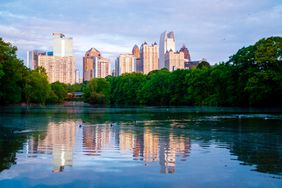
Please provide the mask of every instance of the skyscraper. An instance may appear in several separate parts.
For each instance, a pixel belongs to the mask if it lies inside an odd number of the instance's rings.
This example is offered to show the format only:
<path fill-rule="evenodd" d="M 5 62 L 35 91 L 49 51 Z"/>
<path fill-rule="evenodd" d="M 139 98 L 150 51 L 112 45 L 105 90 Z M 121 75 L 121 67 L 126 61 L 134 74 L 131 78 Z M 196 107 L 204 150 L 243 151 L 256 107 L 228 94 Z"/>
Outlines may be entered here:
<path fill-rule="evenodd" d="M 125 73 L 131 73 L 136 71 L 136 60 L 133 54 L 121 54 L 117 59 L 115 63 L 115 65 L 116 75 L 119 76 Z"/>
<path fill-rule="evenodd" d="M 159 69 L 161 69 L 165 67 L 165 53 L 168 51 L 173 50 L 171 51 L 175 52 L 175 40 L 174 33 L 172 32 L 167 33 L 166 30 L 165 32 L 161 34 L 160 38 L 159 55 Z"/>
<path fill-rule="evenodd" d="M 104 78 L 110 75 L 111 75 L 110 65 L 111 63 L 109 59 L 102 57 L 100 58 L 95 58 L 94 65 L 94 77 L 97 78 Z"/>
<path fill-rule="evenodd" d="M 52 83 L 58 81 L 62 83 L 70 84 L 74 84 L 75 82 L 75 58 L 72 56 L 65 57 L 53 56 L 43 55 L 39 55 L 38 58 L 38 66 L 43 67 L 45 68 L 48 78 L 49 83 Z"/>
<path fill-rule="evenodd" d="M 83 81 L 88 81 L 92 79 L 93 77 L 94 79 L 94 59 L 97 58 L 101 57 L 101 53 L 96 49 L 94 48 L 92 48 L 86 52 L 84 57 L 83 58 Z"/>
<path fill-rule="evenodd" d="M 38 56 L 41 55 L 46 55 L 46 52 L 38 50 L 31 50 L 33 51 L 28 51 L 27 54 L 26 67 L 27 67 L 32 70 L 36 69 L 37 67 L 38 69 Z"/>
<path fill-rule="evenodd" d="M 184 53 L 182 52 L 174 52 L 171 50 L 167 52 L 166 51 L 165 58 L 165 66 L 169 71 L 173 71 L 179 69 L 184 69 Z"/>
<path fill-rule="evenodd" d="M 143 73 L 141 72 L 143 72 L 143 68 L 140 57 L 140 50 L 138 46 L 136 45 L 135 45 L 132 50 L 132 54 L 134 55 L 136 63 L 136 70 L 134 71 L 139 72 Z"/>
<path fill-rule="evenodd" d="M 83 58 L 83 81 L 88 81 L 94 78 L 104 78 L 109 75 L 111 75 L 110 68 L 110 60 L 102 57 L 100 52 L 96 49 L 94 48 L 90 48 L 92 49 L 88 50 Z"/>
<path fill-rule="evenodd" d="M 62 83 L 70 84 L 74 84 L 75 82 L 75 67 L 76 69 L 75 59 L 72 53 L 72 38 L 65 38 L 64 34 L 58 33 L 53 33 L 53 53 L 41 54 L 38 55 L 38 66 L 45 67 L 48 78 L 48 81 L 51 83 L 58 81 Z"/>
<path fill-rule="evenodd" d="M 180 52 L 183 52 L 184 54 L 184 61 L 187 62 L 191 62 L 191 58 L 190 53 L 188 49 L 184 44 L 180 50 Z"/>
<path fill-rule="evenodd" d="M 80 73 L 78 69 L 76 69 L 75 74 L 75 83 L 80 83 Z"/>
<path fill-rule="evenodd" d="M 140 50 L 138 46 L 136 45 L 135 45 L 132 50 L 132 52 L 133 56 L 137 59 L 140 58 Z"/>
<path fill-rule="evenodd" d="M 158 50 L 158 45 L 155 43 L 151 45 L 148 45 L 146 42 L 142 44 L 140 50 L 141 63 L 143 67 L 143 72 L 144 74 L 148 74 L 150 72 L 154 70 L 158 70 L 158 54 L 159 48 Z"/>
<path fill-rule="evenodd" d="M 59 56 L 63 57 L 68 56 L 73 56 L 73 39 L 71 37 L 67 38 L 66 38 L 64 34 L 60 33 L 53 33 L 53 55 L 55 56 Z"/>

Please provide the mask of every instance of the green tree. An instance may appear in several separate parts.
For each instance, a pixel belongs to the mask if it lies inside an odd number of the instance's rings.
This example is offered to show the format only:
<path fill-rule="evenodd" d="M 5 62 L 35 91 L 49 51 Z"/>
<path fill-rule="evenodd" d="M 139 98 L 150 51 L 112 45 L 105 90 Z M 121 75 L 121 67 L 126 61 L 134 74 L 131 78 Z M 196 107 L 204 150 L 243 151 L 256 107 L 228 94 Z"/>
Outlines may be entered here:
<path fill-rule="evenodd" d="M 50 86 L 47 79 L 47 76 L 41 73 L 37 70 L 33 70 L 27 75 L 23 89 L 26 103 L 29 104 L 30 102 L 33 103 L 45 104 L 45 103 L 50 91 Z"/>
<path fill-rule="evenodd" d="M 138 92 L 138 98 L 141 104 L 156 105 L 168 105 L 170 99 L 169 92 L 168 87 L 169 89 L 169 78 L 170 72 L 166 69 L 161 69 L 163 70 L 158 70 L 150 72 L 147 76 L 146 80 Z"/>
<path fill-rule="evenodd" d="M 65 88 L 67 87 L 66 84 L 64 84 L 59 82 L 55 82 L 51 84 L 51 88 L 53 92 L 57 97 L 57 99 L 56 103 L 60 103 L 64 102 L 65 98 L 66 98 L 67 92 Z"/>
<path fill-rule="evenodd" d="M 16 103 L 21 102 L 22 98 L 22 89 L 24 81 L 24 76 L 28 70 L 27 69 L 19 59 L 17 59 L 16 54 L 17 48 L 8 43 L 4 42 L 1 37 L 0 40 L 0 103 L 5 104 Z"/>
<path fill-rule="evenodd" d="M 109 103 L 110 96 L 110 86 L 109 82 L 102 78 L 94 78 L 87 83 L 85 89 L 84 87 L 83 93 L 84 101 L 93 104 L 105 104 Z"/>

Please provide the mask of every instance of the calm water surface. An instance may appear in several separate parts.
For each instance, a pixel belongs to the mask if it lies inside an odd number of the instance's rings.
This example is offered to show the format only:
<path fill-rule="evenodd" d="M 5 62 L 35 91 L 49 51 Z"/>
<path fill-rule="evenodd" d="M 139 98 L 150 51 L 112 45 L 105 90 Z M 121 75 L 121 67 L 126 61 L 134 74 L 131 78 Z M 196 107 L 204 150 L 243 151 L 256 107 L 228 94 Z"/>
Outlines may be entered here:
<path fill-rule="evenodd" d="M 17 107 L 1 107 L 0 118 L 0 187 L 47 187 L 51 186 L 62 187 L 217 187 L 282 187 L 282 114 L 281 109 L 244 109 L 222 108 L 95 108 L 88 106 L 51 106 L 47 107 L 34 107 L 29 109 Z"/>

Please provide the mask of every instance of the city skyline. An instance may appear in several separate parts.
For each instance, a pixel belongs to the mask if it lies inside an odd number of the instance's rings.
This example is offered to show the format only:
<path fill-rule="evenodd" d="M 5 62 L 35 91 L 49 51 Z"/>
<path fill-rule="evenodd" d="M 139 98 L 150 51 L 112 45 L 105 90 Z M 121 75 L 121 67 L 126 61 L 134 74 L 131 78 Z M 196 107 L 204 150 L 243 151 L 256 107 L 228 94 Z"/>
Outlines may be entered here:
<path fill-rule="evenodd" d="M 252 44 L 259 39 L 265 37 L 281 35 L 282 3 L 278 0 L 248 0 L 238 3 L 234 0 L 213 2 L 205 0 L 197 1 L 190 0 L 186 1 L 180 0 L 172 1 L 158 1 L 150 2 L 151 6 L 147 6 L 148 2 L 139 0 L 131 1 L 126 0 L 94 2 L 85 0 L 83 1 L 76 1 L 66 4 L 66 1 L 49 1 L 48 3 L 29 0 L 25 1 L 17 0 L 14 0 L 0 3 L 0 33 L 4 40 L 11 42 L 18 47 L 18 57 L 24 60 L 26 56 L 26 51 L 34 49 L 45 50 L 49 50 L 50 42 L 50 33 L 57 32 L 63 33 L 74 38 L 74 55 L 76 56 L 78 68 L 82 73 L 82 58 L 87 50 L 93 47 L 98 49 L 113 62 L 119 54 L 130 52 L 134 44 L 141 44 L 146 41 L 152 43 L 159 41 L 159 34 L 166 30 L 168 31 L 173 30 L 177 36 L 178 42 L 176 48 L 177 50 L 185 43 L 192 55 L 192 59 L 199 59 L 204 58 L 208 59 L 211 64 L 226 60 L 239 49 L 244 46 Z M 96 11 L 91 11 L 95 8 Z"/>

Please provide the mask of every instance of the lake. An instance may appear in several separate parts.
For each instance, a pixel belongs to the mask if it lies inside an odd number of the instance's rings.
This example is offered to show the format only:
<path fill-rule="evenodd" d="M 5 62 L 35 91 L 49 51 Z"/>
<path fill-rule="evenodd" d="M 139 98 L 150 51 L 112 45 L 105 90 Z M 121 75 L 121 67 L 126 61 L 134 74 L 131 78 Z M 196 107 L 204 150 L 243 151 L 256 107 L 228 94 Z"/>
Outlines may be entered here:
<path fill-rule="evenodd" d="M 87 105 L 74 104 L 42 107 L 1 107 L 0 114 L 0 187 L 133 187 L 282 187 L 282 109 L 253 109 L 231 108 L 193 107 L 158 107 L 128 108 L 98 108 Z"/>

